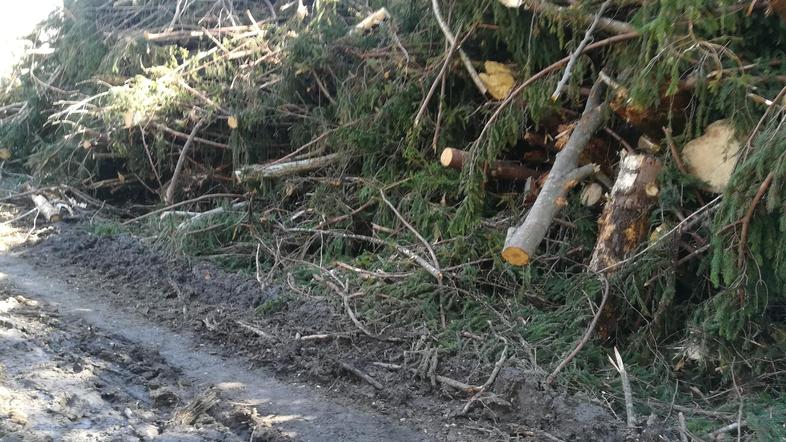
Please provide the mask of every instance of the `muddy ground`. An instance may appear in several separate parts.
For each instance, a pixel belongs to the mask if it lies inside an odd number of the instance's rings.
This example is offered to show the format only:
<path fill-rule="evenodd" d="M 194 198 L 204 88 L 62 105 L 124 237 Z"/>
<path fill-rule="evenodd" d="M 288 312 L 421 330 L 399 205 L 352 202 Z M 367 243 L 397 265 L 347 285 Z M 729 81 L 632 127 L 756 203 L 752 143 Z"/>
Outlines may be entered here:
<path fill-rule="evenodd" d="M 203 262 L 191 265 L 155 250 L 130 236 L 102 236 L 91 233 L 86 225 L 61 223 L 34 246 L 16 246 L 11 253 L 23 265 L 30 265 L 30 271 L 58 280 L 85 299 L 108 305 L 119 314 L 161 324 L 167 333 L 192 336 L 194 346 L 245 365 L 253 373 L 273 373 L 277 379 L 304 386 L 330 405 L 349 408 L 362 416 L 383 417 L 373 425 L 399 425 L 413 430 L 398 436 L 388 430 L 382 440 L 485 440 L 624 440 L 623 426 L 604 405 L 544 388 L 539 373 L 527 372 L 513 357 L 506 361 L 488 394 L 481 394 L 466 411 L 465 406 L 474 393 L 433 381 L 437 374 L 473 386 L 482 385 L 493 368 L 455 357 L 444 357 L 428 374 L 417 370 L 423 361 L 412 356 L 417 337 L 398 330 L 387 335 L 391 340 L 374 339 L 362 334 L 347 316 L 338 297 L 327 293 L 294 293 L 291 288 L 275 287 L 262 291 L 254 277 L 230 273 Z M 46 325 L 63 337 L 55 344 L 47 343 L 52 331 L 18 338 L 51 349 L 49 359 L 66 361 L 63 371 L 94 366 L 92 362 L 75 365 L 64 355 L 74 353 L 82 360 L 95 360 L 111 367 L 126 384 L 145 394 L 148 402 L 137 400 L 120 390 L 117 401 L 94 405 L 107 411 L 106 421 L 125 429 L 119 435 L 143 438 L 138 432 L 154 426 L 160 437 L 170 430 L 203 440 L 246 440 L 261 427 L 262 440 L 291 437 L 301 441 L 296 432 L 269 423 L 260 426 L 253 416 L 275 415 L 277 410 L 229 407 L 225 404 L 209 408 L 190 425 L 171 425 L 178 411 L 212 387 L 183 385 L 176 365 L 160 359 L 157 342 L 125 343 L 108 334 L 94 339 L 95 330 L 56 320 L 54 325 Z M 177 388 L 169 404 L 155 402 L 148 377 L 159 365 L 167 367 L 158 384 Z M 57 310 L 27 304 L 27 294 L 6 288 L 2 299 L 19 299 L 20 312 L 38 311 L 46 317 L 57 318 Z M 128 360 L 106 362 L 98 356 L 114 341 L 125 348 Z M 301 440 L 374 440 L 361 431 L 340 436 Z M 276 299 L 284 299 L 273 313 L 259 314 L 259 306 L 277 305 Z M 77 431 L 81 417 L 70 419 L 69 431 Z M 213 431 L 208 437 L 199 431 Z M 656 440 L 669 440 L 662 435 Z"/>

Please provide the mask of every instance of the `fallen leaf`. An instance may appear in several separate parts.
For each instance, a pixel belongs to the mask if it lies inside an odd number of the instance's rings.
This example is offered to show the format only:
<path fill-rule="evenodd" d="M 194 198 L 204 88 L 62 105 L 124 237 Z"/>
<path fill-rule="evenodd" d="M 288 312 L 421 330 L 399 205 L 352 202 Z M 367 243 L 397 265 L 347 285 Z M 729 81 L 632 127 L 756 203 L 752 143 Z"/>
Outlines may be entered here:
<path fill-rule="evenodd" d="M 12 157 L 12 153 L 11 153 L 10 149 L 4 148 L 2 149 L 0 149 L 0 160 L 4 160 L 2 161 L 8 160 Z"/>
<path fill-rule="evenodd" d="M 236 116 L 229 116 L 227 120 L 227 124 L 229 128 L 234 129 L 236 129 L 238 126 L 238 120 Z"/>
<path fill-rule="evenodd" d="M 478 74 L 481 80 L 487 88 L 489 93 L 494 99 L 499 100 L 506 98 L 512 89 L 515 83 L 515 79 L 512 74 L 511 70 L 503 64 L 492 61 L 486 61 L 484 64 L 486 72 Z"/>

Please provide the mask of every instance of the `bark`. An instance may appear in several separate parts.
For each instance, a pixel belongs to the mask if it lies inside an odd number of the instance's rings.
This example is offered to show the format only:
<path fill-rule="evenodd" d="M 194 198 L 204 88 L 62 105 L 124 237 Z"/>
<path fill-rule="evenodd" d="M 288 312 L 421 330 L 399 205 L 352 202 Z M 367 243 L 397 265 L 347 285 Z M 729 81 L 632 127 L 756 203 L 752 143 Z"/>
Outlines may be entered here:
<path fill-rule="evenodd" d="M 31 198 L 39 212 L 44 215 L 45 219 L 49 222 L 57 222 L 61 220 L 60 210 L 58 209 L 48 201 L 46 197 L 36 194 L 32 194 Z"/>
<path fill-rule="evenodd" d="M 628 154 L 623 152 L 618 175 L 599 221 L 599 234 L 590 264 L 591 270 L 600 272 L 610 267 L 616 268 L 616 264 L 630 256 L 649 233 L 649 214 L 658 199 L 659 191 L 657 179 L 663 164 L 657 158 L 643 154 Z"/>
<path fill-rule="evenodd" d="M 488 168 L 488 175 L 492 178 L 507 180 L 516 180 L 523 181 L 540 176 L 542 173 L 524 166 L 513 161 L 496 160 Z M 444 149 L 440 157 L 441 164 L 445 167 L 459 170 L 463 169 L 469 152 L 449 147 Z"/>
<path fill-rule="evenodd" d="M 607 107 L 606 103 L 601 101 L 604 90 L 603 82 L 596 82 L 586 104 L 584 112 L 563 149 L 557 154 L 554 164 L 536 200 L 522 224 L 517 227 L 509 229 L 502 255 L 508 263 L 519 266 L 527 265 L 545 236 L 556 215 L 565 203 L 565 194 L 579 181 L 596 171 L 597 165 L 590 164 L 577 168 L 579 157 L 594 133 L 604 121 Z"/>
<path fill-rule="evenodd" d="M 319 157 L 296 161 L 282 163 L 264 164 L 254 164 L 245 166 L 235 172 L 235 175 L 239 182 L 256 181 L 268 178 L 275 178 L 288 176 L 319 169 L 335 162 L 341 158 L 341 154 L 335 153 Z"/>

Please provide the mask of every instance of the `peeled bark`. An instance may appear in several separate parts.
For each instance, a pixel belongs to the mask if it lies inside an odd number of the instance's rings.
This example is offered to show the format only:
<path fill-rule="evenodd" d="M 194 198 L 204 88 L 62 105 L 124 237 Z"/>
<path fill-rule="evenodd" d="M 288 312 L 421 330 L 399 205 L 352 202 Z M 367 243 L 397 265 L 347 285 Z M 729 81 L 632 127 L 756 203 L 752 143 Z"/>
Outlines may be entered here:
<path fill-rule="evenodd" d="M 328 155 L 296 161 L 282 163 L 264 164 L 254 164 L 245 166 L 235 172 L 235 175 L 239 182 L 257 181 L 262 179 L 284 177 L 319 169 L 335 162 L 341 158 L 341 154 L 336 153 Z"/>
<path fill-rule="evenodd" d="M 528 179 L 540 176 L 542 173 L 534 170 L 512 161 L 495 160 L 488 169 L 488 173 L 489 177 L 499 179 L 524 181 Z M 468 153 L 462 150 L 448 147 L 444 149 L 440 157 L 440 163 L 445 167 L 459 170 L 463 169 Z"/>
<path fill-rule="evenodd" d="M 657 180 L 662 167 L 661 161 L 652 156 L 641 154 L 628 154 L 623 152 L 618 175 L 599 221 L 599 234 L 590 264 L 591 270 L 599 272 L 608 271 L 617 267 L 619 263 L 630 256 L 648 235 L 650 212 L 658 200 L 659 191 Z"/>

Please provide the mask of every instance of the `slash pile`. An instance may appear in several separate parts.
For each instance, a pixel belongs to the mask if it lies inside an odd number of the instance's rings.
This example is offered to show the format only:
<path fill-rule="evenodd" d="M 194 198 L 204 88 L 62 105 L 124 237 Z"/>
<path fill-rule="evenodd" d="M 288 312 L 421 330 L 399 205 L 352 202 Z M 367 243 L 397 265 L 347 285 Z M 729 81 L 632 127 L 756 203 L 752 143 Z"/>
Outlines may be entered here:
<path fill-rule="evenodd" d="M 464 332 L 485 339 L 476 357 L 493 366 L 503 346 L 530 361 L 553 373 L 548 380 L 591 391 L 618 390 L 605 379 L 613 367 L 604 357 L 619 347 L 636 396 L 654 398 L 636 408 L 655 407 L 656 401 L 693 401 L 698 407 L 736 413 L 741 392 L 755 394 L 745 414 L 745 430 L 768 437 L 774 415 L 782 417 L 786 342 L 786 124 L 786 1 L 778 0 L 577 1 L 515 0 L 433 1 L 71 0 L 30 36 L 31 51 L 3 86 L 0 106 L 0 169 L 25 168 L 41 186 L 61 183 L 119 208 L 125 228 L 154 229 L 180 252 L 256 272 L 260 283 L 338 289 L 359 313 L 351 318 L 367 335 L 408 328 L 445 354 L 465 353 Z"/>

